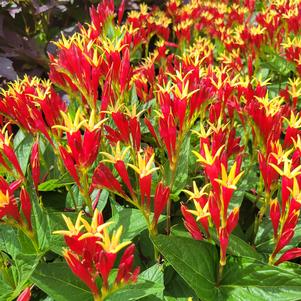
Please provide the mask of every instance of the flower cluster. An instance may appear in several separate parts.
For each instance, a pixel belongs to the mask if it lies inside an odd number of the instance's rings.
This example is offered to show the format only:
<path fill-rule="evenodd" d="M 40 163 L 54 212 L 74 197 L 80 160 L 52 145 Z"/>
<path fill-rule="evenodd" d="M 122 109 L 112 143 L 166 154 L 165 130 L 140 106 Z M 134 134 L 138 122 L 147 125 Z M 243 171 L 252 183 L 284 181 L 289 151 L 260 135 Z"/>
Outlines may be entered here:
<path fill-rule="evenodd" d="M 168 1 L 163 9 L 142 4 L 128 13 L 126 1 L 122 1 L 119 9 L 115 11 L 114 0 L 105 0 L 90 9 L 90 22 L 79 26 L 79 30 L 68 38 L 63 35 L 55 43 L 57 52 L 49 55 L 49 81 L 27 76 L 17 80 L 1 90 L 0 107 L 2 129 L 0 133 L 0 221 L 24 232 L 32 241 L 39 260 L 43 260 L 41 254 L 54 249 L 50 238 L 54 231 L 38 220 L 50 221 L 52 210 L 68 211 L 78 216 L 74 225 L 69 217 L 64 216 L 68 229 L 56 232 L 63 235 L 66 247 L 63 254 L 72 272 L 88 286 L 95 300 L 103 300 L 128 283 L 135 283 L 140 269 L 133 269 L 134 244 L 121 241 L 122 226 L 112 232 L 109 220 L 120 210 L 140 214 L 154 247 L 154 256 L 150 259 L 140 253 L 144 265 L 171 259 L 158 247 L 158 234 L 177 235 L 177 223 L 183 223 L 193 239 L 208 241 L 219 251 L 219 268 L 216 284 L 221 284 L 224 265 L 231 264 L 231 238 L 238 233 L 237 244 L 243 239 L 243 247 L 257 253 L 261 252 L 258 242 L 270 226 L 273 230 L 268 238 L 271 248 L 263 251 L 270 257 L 258 255 L 266 265 L 278 265 L 301 256 L 300 246 L 295 241 L 301 206 L 301 115 L 300 110 L 301 88 L 301 0 L 241 1 L 210 1 L 192 0 L 185 4 L 177 0 Z M 17 288 L 28 297 L 32 288 L 29 275 Z M 31 207 L 35 209 L 35 223 L 32 219 Z M 125 248 L 119 262 L 118 255 Z M 103 209 L 104 216 L 96 208 Z"/>
<path fill-rule="evenodd" d="M 110 222 L 104 222 L 102 214 L 95 209 L 90 225 L 80 212 L 74 225 L 69 217 L 63 216 L 69 230 L 56 231 L 55 234 L 59 234 L 63 235 L 68 249 L 64 249 L 64 256 L 66 261 L 73 273 L 87 285 L 91 291 L 95 300 L 103 300 L 105 296 L 111 293 L 115 290 L 130 282 L 135 282 L 139 273 L 139 268 L 133 269 L 134 252 L 135 246 L 130 241 L 120 242 L 122 231 L 122 225 L 110 235 L 109 230 Z M 126 248 L 119 262 L 117 274 L 112 283 L 109 282 L 109 277 L 117 258 L 117 255 L 125 246 Z M 101 277 L 102 281 L 101 289 L 98 288 L 97 281 L 97 277 Z"/>

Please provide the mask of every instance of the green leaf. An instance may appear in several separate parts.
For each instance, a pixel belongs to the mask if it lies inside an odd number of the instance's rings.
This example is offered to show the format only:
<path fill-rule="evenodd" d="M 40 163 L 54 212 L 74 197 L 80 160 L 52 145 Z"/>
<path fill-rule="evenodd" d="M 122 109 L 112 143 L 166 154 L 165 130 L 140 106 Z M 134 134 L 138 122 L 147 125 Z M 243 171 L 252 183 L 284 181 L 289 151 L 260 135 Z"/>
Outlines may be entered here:
<path fill-rule="evenodd" d="M 284 76 L 286 76 L 291 72 L 295 72 L 296 70 L 295 64 L 287 60 L 274 51 L 275 50 L 268 46 L 264 46 L 263 49 L 265 53 L 265 56 L 261 64 L 261 67 L 269 69 L 277 74 Z"/>
<path fill-rule="evenodd" d="M 177 200 L 180 193 L 184 188 L 186 185 L 188 177 L 189 158 L 191 153 L 190 148 L 190 135 L 187 135 L 184 140 L 181 146 L 180 152 L 179 153 L 178 162 L 175 173 L 173 185 L 172 189 L 172 193 L 171 197 L 175 200 Z M 172 171 L 170 170 L 169 161 L 167 161 L 164 167 L 166 175 L 166 179 L 169 184 L 172 180 Z"/>
<path fill-rule="evenodd" d="M 155 298 L 155 297 L 163 299 L 164 284 L 164 280 L 163 267 L 158 264 L 156 264 L 151 267 L 140 274 L 139 278 L 140 280 L 151 281 L 154 283 L 155 283 L 155 290 L 156 288 L 157 292 L 155 292 L 150 296 L 147 297 L 147 299 L 151 298 Z M 145 299 L 144 297 L 143 301 Z"/>
<path fill-rule="evenodd" d="M 18 238 L 16 229 L 12 228 L 7 225 L 1 223 L 0 228 L 0 250 L 5 252 L 11 256 L 13 257 L 17 255 L 20 251 L 21 247 L 20 242 Z M 9 239 L 6 238 L 10 237 L 9 238 Z"/>
<path fill-rule="evenodd" d="M 126 241 L 126 240 L 130 240 L 132 239 L 146 229 L 147 229 L 147 225 L 144 217 L 140 210 L 136 209 L 129 208 L 125 208 L 120 212 L 114 216 L 113 216 L 111 220 L 112 220 L 116 223 L 111 227 L 113 231 L 114 230 L 118 228 L 118 227 L 122 225 L 123 226 L 123 230 L 122 239 Z"/>
<path fill-rule="evenodd" d="M 75 276 L 69 268 L 66 263 L 62 262 L 56 262 L 48 264 L 43 263 L 38 266 L 32 276 L 31 279 L 34 283 L 37 286 L 55 300 L 58 301 L 83 301 L 83 300 L 87 301 L 92 300 L 92 296 L 87 286 Z"/>
<path fill-rule="evenodd" d="M 52 179 L 40 184 L 38 187 L 38 190 L 41 191 L 52 191 L 58 188 L 64 187 L 64 186 L 73 184 L 74 182 L 74 181 L 70 175 L 68 174 L 70 173 L 66 173 L 63 175 L 58 179 Z"/>
<path fill-rule="evenodd" d="M 30 194 L 32 206 L 32 211 L 31 216 L 32 226 L 35 231 L 35 235 L 37 240 L 38 246 L 41 251 L 46 251 L 49 246 L 50 239 L 51 235 L 51 231 L 49 223 L 49 217 L 45 209 L 42 208 L 39 202 L 39 200 L 34 190 L 30 189 L 31 190 L 27 190 Z"/>
<path fill-rule="evenodd" d="M 216 300 L 217 295 L 217 291 L 215 288 L 215 282 L 218 263 L 218 255 L 215 247 L 205 242 L 196 241 L 188 238 L 158 235 L 154 240 L 154 242 L 160 252 L 179 274 L 190 286 L 194 290 L 198 297 L 204 300 Z"/>
<path fill-rule="evenodd" d="M 258 260 L 263 260 L 263 257 L 250 245 L 240 238 L 233 234 L 231 234 L 230 237 L 227 252 L 228 253 L 232 255 L 243 257 L 252 258 Z"/>
<path fill-rule="evenodd" d="M 163 288 L 157 284 L 151 281 L 139 281 L 135 284 L 132 284 L 128 285 L 122 289 L 119 290 L 114 293 L 106 298 L 104 299 L 107 301 L 134 301 L 139 300 L 144 297 L 151 295 L 155 295 L 159 292 L 163 292 Z"/>
<path fill-rule="evenodd" d="M 163 296 L 164 287 L 163 278 L 163 274 L 160 266 L 156 264 L 140 274 L 137 283 L 128 285 L 104 299 L 107 301 L 123 301 L 125 300 L 130 301 L 134 301 L 139 300 L 143 298 L 143 300 L 162 300 Z M 149 298 L 145 299 L 146 296 L 149 296 Z"/>
<path fill-rule="evenodd" d="M 171 235 L 177 236 L 178 237 L 191 238 L 191 236 L 186 228 L 185 228 L 183 224 L 177 224 L 171 227 Z"/>
<path fill-rule="evenodd" d="M 31 134 L 25 133 L 20 129 L 17 133 L 14 138 L 14 147 L 15 153 L 19 162 L 21 169 L 25 175 L 29 159 L 33 143 L 34 143 L 33 138 Z"/>
<path fill-rule="evenodd" d="M 38 263 L 41 255 L 33 254 L 35 250 L 28 237 L 23 237 L 23 233 L 4 225 L 1 225 L 0 230 L 0 250 L 6 254 L 9 265 L 6 271 L 6 276 L 1 281 L 1 271 L 0 274 L 0 287 L 1 297 L 3 295 L 7 297 L 5 300 L 13 300 L 21 293 Z M 3 255 L 1 255 L 1 256 L 3 260 Z"/>
<path fill-rule="evenodd" d="M 105 189 L 103 189 L 100 194 L 97 206 L 97 210 L 98 208 L 99 212 L 102 212 L 106 205 L 108 201 L 109 197 L 109 191 Z M 91 197 L 92 201 L 94 202 L 99 192 L 99 190 L 97 189 L 92 192 Z"/>
<path fill-rule="evenodd" d="M 223 278 L 219 287 L 219 298 L 216 300 L 238 301 L 242 300 L 255 301 L 268 301 L 272 300 L 283 301 L 289 301 L 300 300 L 301 279 L 300 274 L 300 267 L 297 273 L 293 269 L 289 270 L 283 269 L 281 266 L 277 267 L 244 258 L 232 258 L 227 264 L 224 271 Z"/>
<path fill-rule="evenodd" d="M 182 278 L 176 272 L 170 265 L 165 268 L 164 274 L 165 278 L 165 283 L 164 300 L 175 301 L 187 301 L 188 297 L 193 297 L 196 298 L 192 300 L 198 300 L 194 292 Z"/>
<path fill-rule="evenodd" d="M 207 243 L 179 237 L 168 237 L 160 235 L 154 240 L 160 251 L 179 274 L 194 290 L 201 300 L 224 301 L 238 301 L 242 300 L 255 301 L 268 301 L 272 300 L 283 301 L 289 301 L 300 300 L 301 278 L 301 268 L 294 265 L 276 267 L 252 259 L 240 257 L 228 257 L 227 265 L 225 266 L 222 279 L 218 286 L 215 282 L 218 260 L 217 253 L 215 247 Z"/>
<path fill-rule="evenodd" d="M 1 279 L 1 273 L 0 276 L 0 290 L 1 294 L 0 297 L 0 301 L 5 301 L 9 300 L 9 298 L 13 292 L 13 290 L 6 282 Z"/>
<path fill-rule="evenodd" d="M 22 254 L 18 254 L 14 259 L 14 263 L 17 273 L 17 285 L 12 295 L 12 299 L 16 298 L 22 291 L 25 287 L 28 281 L 35 269 L 38 264 L 40 257 L 36 255 Z"/>
<path fill-rule="evenodd" d="M 116 230 L 119 226 L 123 226 L 123 230 L 122 239 L 125 240 L 131 240 L 136 236 L 140 234 L 143 231 L 147 229 L 147 224 L 144 216 L 141 212 L 140 210 L 136 209 L 128 208 L 124 208 L 124 209 L 114 215 L 110 220 L 115 222 L 113 226 L 111 228 L 112 230 Z M 166 217 L 161 215 L 159 219 L 159 222 L 163 221 Z M 150 215 L 150 219 L 152 219 L 152 215 Z"/>

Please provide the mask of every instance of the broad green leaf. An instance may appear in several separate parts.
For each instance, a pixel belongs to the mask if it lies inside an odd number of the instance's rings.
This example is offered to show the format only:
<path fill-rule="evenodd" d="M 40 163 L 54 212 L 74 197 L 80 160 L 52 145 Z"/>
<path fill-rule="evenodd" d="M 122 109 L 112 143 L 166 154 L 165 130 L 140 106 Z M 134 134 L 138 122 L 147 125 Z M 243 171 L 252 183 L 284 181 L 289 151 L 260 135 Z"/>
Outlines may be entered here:
<path fill-rule="evenodd" d="M 25 133 L 20 129 L 17 133 L 14 138 L 14 147 L 15 153 L 19 162 L 21 169 L 25 175 L 27 167 L 27 166 L 31 152 L 32 146 L 34 142 L 31 134 Z"/>
<path fill-rule="evenodd" d="M 49 243 L 51 235 L 51 231 L 49 223 L 49 217 L 46 210 L 40 205 L 39 200 L 34 190 L 30 189 L 31 190 L 28 190 L 30 194 L 32 206 L 32 212 L 31 216 L 32 226 L 35 231 L 35 235 L 37 240 L 38 246 L 41 251 L 47 250 L 48 246 L 49 248 Z"/>
<path fill-rule="evenodd" d="M 178 194 L 183 190 L 187 182 L 188 176 L 188 172 L 189 156 L 191 155 L 190 146 L 190 134 L 185 137 L 185 138 L 182 144 L 179 155 L 178 164 L 177 164 L 175 180 L 174 181 L 172 193 L 177 195 Z"/>
<path fill-rule="evenodd" d="M 74 181 L 70 175 L 68 174 L 70 173 L 66 173 L 63 175 L 58 179 L 52 179 L 40 184 L 38 187 L 38 190 L 41 191 L 52 191 L 58 188 L 66 186 L 74 183 Z"/>
<path fill-rule="evenodd" d="M 255 301 L 268 301 L 272 300 L 283 301 L 289 301 L 300 300 L 301 285 L 300 268 L 297 273 L 293 269 L 289 270 L 283 269 L 281 266 L 277 267 L 244 258 L 232 258 L 227 264 L 224 271 L 223 278 L 218 289 L 219 291 L 219 296 L 217 300 L 238 301 L 242 300 Z"/>
<path fill-rule="evenodd" d="M 1 272 L 0 274 L 0 301 L 6 301 L 10 299 L 8 298 L 12 295 L 13 291 L 12 287 L 7 284 L 6 282 L 1 279 Z"/>
<path fill-rule="evenodd" d="M 135 284 L 132 284 L 128 285 L 122 289 L 119 290 L 114 293 L 106 298 L 105 297 L 105 301 L 134 301 L 142 299 L 144 297 L 151 295 L 155 295 L 158 293 L 163 291 L 163 290 L 162 286 L 155 283 L 151 281 L 139 281 Z"/>
<path fill-rule="evenodd" d="M 296 70 L 295 64 L 289 61 L 282 57 L 278 54 L 265 47 L 264 49 L 266 52 L 264 60 L 261 64 L 262 67 L 267 68 L 279 75 L 286 76 L 291 72 L 295 72 Z"/>
<path fill-rule="evenodd" d="M 109 197 L 109 191 L 105 189 L 103 189 L 100 194 L 97 206 L 97 209 L 101 212 L 102 212 L 106 205 L 108 201 Z M 98 190 L 94 190 L 91 196 L 92 200 L 94 200 L 95 199 L 97 195 L 99 190 L 97 189 Z"/>
<path fill-rule="evenodd" d="M 168 237 L 159 235 L 155 242 L 160 251 L 174 268 L 193 289 L 201 300 L 218 301 L 238 301 L 242 300 L 255 301 L 268 301 L 272 300 L 289 301 L 300 300 L 301 282 L 301 268 L 297 268 L 296 265 L 288 269 L 286 265 L 277 267 L 266 264 L 249 258 L 237 257 L 228 257 L 227 265 L 225 266 L 222 279 L 220 283 L 216 284 L 216 275 L 218 260 L 217 253 L 214 246 L 189 239 L 177 237 Z"/>
<path fill-rule="evenodd" d="M 186 301 L 190 297 L 196 298 L 192 300 L 198 300 L 194 292 L 191 287 L 188 286 L 188 285 L 170 265 L 165 268 L 164 274 L 165 278 L 164 282 L 165 284 L 164 296 L 164 300 L 175 301 Z"/>
<path fill-rule="evenodd" d="M 43 263 L 39 264 L 32 276 L 31 279 L 37 287 L 38 287 L 46 293 L 56 301 L 84 301 L 82 300 L 88 301 L 93 299 L 88 287 L 73 274 L 65 262 L 56 262 L 54 263 L 48 263 L 50 264 Z"/>
<path fill-rule="evenodd" d="M 154 243 L 165 258 L 179 274 L 190 286 L 194 290 L 198 297 L 204 300 L 216 300 L 217 295 L 217 291 L 215 288 L 216 274 L 218 263 L 218 255 L 215 247 L 205 242 L 196 241 L 188 238 L 159 235 L 154 239 Z"/>
<path fill-rule="evenodd" d="M 164 287 L 163 278 L 163 274 L 159 265 L 154 265 L 139 275 L 137 283 L 132 284 L 128 285 L 104 299 L 107 301 L 121 301 L 128 300 L 126 301 L 147 300 L 162 300 L 163 296 Z M 147 299 L 143 298 L 149 296 Z"/>
<path fill-rule="evenodd" d="M 175 200 L 179 199 L 178 198 L 179 193 L 183 190 L 186 185 L 188 177 L 189 158 L 191 154 L 190 147 L 190 135 L 187 135 L 184 140 L 181 146 L 181 148 L 179 154 L 178 162 L 175 173 L 173 185 L 172 190 L 172 195 L 171 197 Z M 166 177 L 167 182 L 171 183 L 172 179 L 172 173 L 170 169 L 169 162 L 170 161 L 167 161 L 164 166 Z"/>
<path fill-rule="evenodd" d="M 7 276 L 0 281 L 0 290 L 1 294 L 0 296 L 4 295 L 8 298 L 4 300 L 14 300 L 20 293 L 24 288 L 40 259 L 40 255 L 36 254 L 26 254 L 26 252 L 34 253 L 34 249 L 32 243 L 30 247 L 28 247 L 27 244 L 30 238 L 24 237 L 20 240 L 20 234 L 23 235 L 21 231 L 16 231 L 7 227 L 0 227 L 0 251 L 4 252 L 1 257 L 5 254 L 9 263 L 8 270 L 6 274 Z M 0 273 L 0 279 L 1 277 L 1 271 Z"/>
<path fill-rule="evenodd" d="M 231 233 L 230 237 L 227 252 L 228 253 L 232 255 L 251 258 L 258 260 L 263 260 L 263 257 L 250 245 L 246 242 L 235 235 Z"/>
<path fill-rule="evenodd" d="M 21 247 L 20 242 L 17 235 L 17 230 L 7 225 L 3 224 L 1 225 L 0 226 L 0 250 L 5 252 L 11 256 L 13 257 L 17 255 L 20 251 Z M 9 239 L 6 238 L 10 237 L 9 238 Z"/>
<path fill-rule="evenodd" d="M 144 271 L 139 275 L 139 279 L 147 280 L 152 281 L 156 283 L 161 284 L 163 287 L 163 267 L 158 264 L 156 264 Z"/>
<path fill-rule="evenodd" d="M 191 238 L 191 236 L 186 228 L 185 228 L 183 224 L 177 224 L 171 227 L 171 235 L 177 236 L 178 237 Z"/>
<path fill-rule="evenodd" d="M 157 298 L 163 299 L 164 284 L 164 280 L 163 267 L 158 264 L 156 264 L 144 271 L 139 275 L 139 279 L 141 280 L 150 281 L 154 282 L 156 285 L 155 287 L 158 292 L 154 292 L 152 295 L 142 299 L 145 301 L 153 297 L 154 301 L 156 297 Z M 161 289 L 158 288 L 161 287 Z"/>
<path fill-rule="evenodd" d="M 16 287 L 13 292 L 11 300 L 12 300 L 18 296 L 22 291 L 25 287 L 28 281 L 35 269 L 38 264 L 40 257 L 41 256 L 34 255 L 18 254 L 14 259 L 14 266 L 16 269 L 17 280 L 16 283 Z"/>
<path fill-rule="evenodd" d="M 123 226 L 123 230 L 122 239 L 125 240 L 131 240 L 136 236 L 138 235 L 147 228 L 147 224 L 145 219 L 142 213 L 137 209 L 127 208 L 125 208 L 113 216 L 111 220 L 115 222 L 111 228 L 112 230 L 116 229 L 120 226 L 122 225 Z M 164 220 L 166 216 L 160 216 L 159 222 Z M 152 218 L 152 215 L 149 217 Z"/>

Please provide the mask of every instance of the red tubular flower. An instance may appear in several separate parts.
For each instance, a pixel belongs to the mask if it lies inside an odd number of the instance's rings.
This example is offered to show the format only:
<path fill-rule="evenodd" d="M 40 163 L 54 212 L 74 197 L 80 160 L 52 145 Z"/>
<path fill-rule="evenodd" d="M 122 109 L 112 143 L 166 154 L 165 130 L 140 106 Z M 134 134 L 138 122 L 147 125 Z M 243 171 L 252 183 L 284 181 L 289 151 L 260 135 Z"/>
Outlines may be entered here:
<path fill-rule="evenodd" d="M 167 151 L 170 164 L 174 161 L 173 158 L 175 153 L 176 145 L 177 131 L 173 116 L 170 114 L 164 118 L 160 118 L 159 123 L 159 131 L 161 138 L 163 141 L 165 145 Z"/>
<path fill-rule="evenodd" d="M 1 178 L 0 176 L 0 219 L 1 219 L 5 216 L 12 217 L 17 223 L 22 224 L 21 218 L 16 201 L 13 194 L 15 189 L 19 187 L 20 182 L 18 183 L 13 183 L 9 185 L 2 176 Z"/>
<path fill-rule="evenodd" d="M 140 150 L 141 137 L 140 124 L 137 119 L 136 117 L 132 118 L 131 118 L 129 122 L 129 126 L 131 134 L 132 140 L 133 145 L 135 150 L 138 151 Z"/>
<path fill-rule="evenodd" d="M 92 179 L 92 186 L 100 188 L 100 189 L 105 188 L 112 191 L 116 192 L 122 195 L 126 195 L 125 194 L 120 184 L 113 175 L 111 171 L 107 166 L 102 163 L 101 162 L 95 170 Z"/>
<path fill-rule="evenodd" d="M 219 232 L 220 250 L 220 263 L 221 265 L 225 265 L 226 263 L 226 252 L 229 242 L 229 234 L 226 228 L 221 228 Z"/>
<path fill-rule="evenodd" d="M 30 197 L 28 193 L 24 187 L 22 187 L 20 194 L 20 198 L 22 211 L 26 220 L 30 230 L 32 229 L 31 218 L 31 204 Z"/>
<path fill-rule="evenodd" d="M 66 105 L 59 95 L 56 93 L 51 85 L 50 81 L 43 81 L 35 77 L 31 78 L 25 76 L 23 80 L 17 80 L 9 85 L 8 90 L 3 93 L 4 97 L 0 103 L 0 111 L 4 114 L 9 117 L 11 121 L 19 125 L 20 127 L 33 134 L 41 132 L 51 144 L 52 142 L 49 131 L 54 122 L 60 120 L 60 110 L 65 111 L 66 109 Z"/>
<path fill-rule="evenodd" d="M 233 209 L 227 219 L 227 224 L 226 229 L 230 236 L 230 234 L 234 229 L 237 226 L 239 218 L 239 208 L 237 207 Z"/>
<path fill-rule="evenodd" d="M 98 87 L 100 78 L 103 72 L 103 62 L 101 57 L 94 48 L 87 45 L 83 45 L 83 43 L 76 35 L 75 38 L 68 42 L 64 38 L 56 43 L 59 48 L 57 58 L 56 58 L 49 54 L 50 62 L 50 70 L 49 77 L 53 83 L 58 85 L 69 93 L 71 90 L 74 94 L 79 95 L 84 105 L 89 105 L 90 109 L 95 109 L 98 96 Z"/>
<path fill-rule="evenodd" d="M 270 164 L 270 163 L 277 164 L 277 160 L 273 154 L 271 153 L 266 156 L 264 156 L 259 150 L 258 155 L 259 168 L 264 181 L 265 189 L 268 192 L 272 191 L 271 190 L 271 185 L 277 181 L 279 177 L 279 175 L 275 170 Z"/>
<path fill-rule="evenodd" d="M 5 132 L 4 136 L 0 131 L 0 161 L 7 170 L 11 171 L 9 164 L 10 163 L 14 168 L 19 175 L 22 180 L 24 177 L 24 175 L 21 169 L 19 162 L 15 153 L 13 149 L 10 145 L 10 141 L 11 137 L 8 137 L 8 132 Z"/>
<path fill-rule="evenodd" d="M 124 93 L 128 88 L 131 79 L 132 73 L 132 71 L 130 63 L 130 57 L 129 48 L 126 48 L 123 53 L 123 58 L 122 58 L 119 70 L 119 79 L 120 89 L 120 93 Z"/>
<path fill-rule="evenodd" d="M 40 180 L 40 169 L 39 150 L 39 144 L 37 140 L 33 145 L 30 158 L 30 161 L 32 176 L 35 188 L 38 189 L 38 187 Z"/>
<path fill-rule="evenodd" d="M 110 126 L 105 126 L 105 128 L 108 133 L 107 137 L 109 141 L 114 144 L 121 141 L 127 144 L 132 144 L 136 151 L 139 151 L 140 149 L 141 136 L 140 125 L 136 117 L 127 117 L 124 113 L 120 112 L 112 112 L 112 118 L 118 130 L 113 130 Z"/>
<path fill-rule="evenodd" d="M 301 256 L 301 248 L 292 248 L 284 253 L 274 264 L 274 265 L 278 265 L 283 262 L 291 260 Z"/>
<path fill-rule="evenodd" d="M 97 254 L 96 261 L 96 265 L 95 263 L 96 268 L 101 275 L 102 277 L 103 282 L 103 286 L 107 289 L 108 289 L 108 278 L 111 271 L 114 265 L 116 258 L 116 253 L 113 253 L 102 251 L 101 252 Z"/>
<path fill-rule="evenodd" d="M 96 300 L 100 300 L 105 295 L 127 283 L 136 281 L 139 269 L 132 271 L 133 265 L 133 260 L 134 246 L 132 245 L 126 249 L 121 259 L 117 276 L 113 284 L 111 286 L 108 280 L 111 273 L 117 257 L 117 253 L 122 249 L 130 244 L 130 241 L 120 242 L 120 238 L 122 233 L 122 225 L 117 230 L 110 234 L 108 228 L 113 222 L 108 222 L 104 223 L 102 214 L 96 208 L 93 215 L 92 220 L 90 225 L 82 216 L 80 212 L 74 225 L 71 219 L 63 215 L 68 228 L 68 230 L 57 231 L 54 233 L 63 235 L 69 248 L 64 252 L 64 256 L 73 273 L 89 287 Z M 98 289 L 97 282 L 98 275 L 102 278 L 102 289 Z"/>
<path fill-rule="evenodd" d="M 16 301 L 29 301 L 31 297 L 31 287 L 28 287 L 23 290 L 23 291 L 18 297 Z"/>
<path fill-rule="evenodd" d="M 67 141 L 71 151 L 73 159 L 78 166 L 86 168 L 90 167 L 93 164 L 97 157 L 100 143 L 100 137 L 101 133 L 99 128 L 90 131 L 89 129 L 85 129 L 83 137 L 80 130 L 72 133 L 67 133 Z"/>
<path fill-rule="evenodd" d="M 158 222 L 158 220 L 168 201 L 170 193 L 170 188 L 166 186 L 165 187 L 161 181 L 157 186 L 154 198 L 154 212 L 153 223 L 156 225 Z"/>
<path fill-rule="evenodd" d="M 217 201 L 213 194 L 211 193 L 209 196 L 209 209 L 211 218 L 217 230 L 220 226 L 220 211 L 219 207 L 217 203 Z"/>
<path fill-rule="evenodd" d="M 290 242 L 293 237 L 294 233 L 294 231 L 295 230 L 291 229 L 286 230 L 288 231 L 282 232 L 277 244 L 273 253 L 273 255 L 274 255 L 278 254 L 280 250 L 281 250 Z"/>
<path fill-rule="evenodd" d="M 295 210 L 291 211 L 290 209 L 291 212 L 289 212 L 288 216 L 285 221 L 283 225 L 282 232 L 283 233 L 290 229 L 294 229 L 297 224 L 299 216 L 299 211 Z"/>
<path fill-rule="evenodd" d="M 271 200 L 270 207 L 270 217 L 272 222 L 274 233 L 274 237 L 276 238 L 278 233 L 278 229 L 280 217 L 281 215 L 280 211 L 280 207 L 277 199 L 276 199 L 272 201 Z"/>
<path fill-rule="evenodd" d="M 149 209 L 150 207 L 150 197 L 151 191 L 152 175 L 151 174 L 144 176 L 140 175 L 139 178 L 139 183 L 141 198 L 141 205 L 144 206 Z M 145 198 L 146 200 L 146 205 L 145 202 Z"/>
<path fill-rule="evenodd" d="M 122 21 L 123 15 L 124 15 L 125 5 L 126 1 L 124 0 L 122 0 L 118 10 L 118 25 L 120 25 Z"/>
<path fill-rule="evenodd" d="M 117 160 L 114 166 L 116 169 L 121 178 L 129 190 L 131 195 L 135 194 L 134 193 L 130 180 L 126 167 L 124 161 L 120 160 Z"/>
<path fill-rule="evenodd" d="M 190 213 L 185 205 L 181 204 L 181 211 L 184 218 L 184 225 L 192 237 L 193 238 L 196 240 L 203 240 L 203 235 L 198 226 L 196 221 L 195 220 L 194 216 Z"/>
<path fill-rule="evenodd" d="M 115 281 L 116 285 L 117 284 L 124 282 L 129 282 L 127 281 L 135 282 L 139 273 L 140 269 L 138 266 L 132 273 L 133 261 L 134 263 L 134 258 L 135 244 L 130 244 L 132 245 L 128 246 L 121 258 L 120 263 L 118 267 L 118 272 Z"/>
<path fill-rule="evenodd" d="M 81 262 L 78 256 L 67 250 L 65 250 L 64 255 L 66 261 L 68 265 L 74 274 L 86 284 L 94 295 L 98 295 L 98 289 L 96 283 L 95 277 L 91 276 L 91 275 L 85 264 Z"/>
<path fill-rule="evenodd" d="M 92 26 L 92 32 L 90 36 L 91 39 L 95 39 L 101 35 L 103 28 L 105 24 L 109 19 L 113 19 L 114 15 L 114 1 L 110 0 L 104 0 L 98 4 L 97 9 L 93 6 L 89 9 Z"/>
<path fill-rule="evenodd" d="M 147 127 L 149 131 L 156 141 L 158 145 L 160 145 L 157 135 L 153 126 L 149 120 L 149 118 L 148 120 L 145 116 L 144 120 L 145 124 Z"/>
<path fill-rule="evenodd" d="M 59 148 L 62 159 L 66 168 L 75 181 L 78 186 L 80 187 L 81 185 L 79 179 L 75 166 L 76 163 L 72 156 L 70 152 L 67 151 L 64 147 L 60 146 Z"/>

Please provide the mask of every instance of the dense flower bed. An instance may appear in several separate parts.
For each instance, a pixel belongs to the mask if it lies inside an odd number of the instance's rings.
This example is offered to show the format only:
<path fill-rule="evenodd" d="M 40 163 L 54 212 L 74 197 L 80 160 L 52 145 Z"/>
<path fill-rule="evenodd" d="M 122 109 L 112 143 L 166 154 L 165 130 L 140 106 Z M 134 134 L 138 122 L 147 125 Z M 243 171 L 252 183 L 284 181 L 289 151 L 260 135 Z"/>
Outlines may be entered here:
<path fill-rule="evenodd" d="M 56 41 L 57 53 L 50 56 L 49 80 L 25 77 L 14 82 L 1 91 L 0 112 L 2 116 L 0 159 L 1 168 L 0 189 L 0 276 L 0 299 L 37 300 L 269 300 L 300 300 L 301 286 L 301 271 L 299 258 L 301 254 L 301 226 L 299 219 L 301 204 L 301 117 L 300 113 L 301 79 L 301 2 L 297 0 L 285 1 L 191 1 L 185 5 L 176 0 L 168 1 L 164 10 L 142 4 L 138 11 L 124 12 L 125 0 L 115 12 L 114 1 L 106 0 L 90 9 L 91 23 L 80 25 L 80 32 Z"/>

